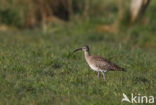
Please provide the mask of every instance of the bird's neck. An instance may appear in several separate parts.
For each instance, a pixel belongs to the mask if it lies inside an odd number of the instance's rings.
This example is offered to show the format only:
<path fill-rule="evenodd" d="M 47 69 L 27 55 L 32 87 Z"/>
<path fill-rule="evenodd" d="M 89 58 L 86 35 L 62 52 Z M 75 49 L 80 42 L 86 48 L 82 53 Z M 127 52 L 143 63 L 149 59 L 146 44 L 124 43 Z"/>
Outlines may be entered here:
<path fill-rule="evenodd" d="M 85 52 L 85 58 L 89 57 L 90 55 L 89 51 L 85 51 L 84 54 Z"/>

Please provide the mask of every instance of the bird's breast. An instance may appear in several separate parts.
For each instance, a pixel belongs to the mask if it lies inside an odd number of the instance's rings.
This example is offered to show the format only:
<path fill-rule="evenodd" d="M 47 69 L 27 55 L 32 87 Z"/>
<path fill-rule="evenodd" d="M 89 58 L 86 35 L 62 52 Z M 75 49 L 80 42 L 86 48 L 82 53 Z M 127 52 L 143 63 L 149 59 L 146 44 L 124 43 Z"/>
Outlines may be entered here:
<path fill-rule="evenodd" d="M 89 64 L 90 68 L 96 71 L 99 71 L 98 67 L 94 66 L 96 65 Z"/>

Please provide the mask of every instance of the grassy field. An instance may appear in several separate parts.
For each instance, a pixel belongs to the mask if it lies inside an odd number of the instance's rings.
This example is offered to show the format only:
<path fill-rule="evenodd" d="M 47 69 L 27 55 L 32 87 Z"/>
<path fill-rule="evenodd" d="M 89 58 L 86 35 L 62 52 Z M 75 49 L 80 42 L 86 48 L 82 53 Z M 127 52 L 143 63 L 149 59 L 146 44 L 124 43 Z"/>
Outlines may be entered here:
<path fill-rule="evenodd" d="M 96 33 L 96 27 L 100 24 L 110 23 L 114 20 L 115 16 L 95 17 L 88 20 L 68 23 L 68 25 L 54 25 L 46 34 L 41 32 L 39 28 L 33 31 L 29 30 L 17 31 L 0 32 L 0 105 L 75 105 L 127 105 L 132 103 L 125 102 L 121 103 L 122 95 L 124 93 L 130 96 L 131 93 L 149 96 L 156 96 L 156 25 L 156 15 L 155 13 L 156 9 L 154 4 L 152 4 L 145 16 L 149 19 L 148 25 L 137 25 L 121 32 L 117 34 L 103 33 Z M 71 52 L 76 48 L 82 47 L 84 45 L 90 45 L 91 54 L 103 56 L 122 67 L 126 68 L 127 72 L 106 72 L 106 81 L 103 80 L 102 76 L 97 79 L 97 73 L 91 70 L 85 61 L 83 52 L 72 54 Z"/>

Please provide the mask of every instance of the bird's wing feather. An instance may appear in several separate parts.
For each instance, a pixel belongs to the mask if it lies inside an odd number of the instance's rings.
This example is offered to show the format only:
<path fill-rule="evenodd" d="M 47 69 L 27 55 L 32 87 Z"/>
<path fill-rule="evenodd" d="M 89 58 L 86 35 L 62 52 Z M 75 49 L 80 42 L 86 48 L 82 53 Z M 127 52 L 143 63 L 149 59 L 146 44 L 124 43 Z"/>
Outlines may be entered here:
<path fill-rule="evenodd" d="M 94 62 L 95 66 L 96 66 L 102 70 L 122 70 L 122 68 L 121 68 L 115 64 L 112 63 L 106 59 L 102 57 L 96 56 L 94 56 L 91 58 L 95 60 L 91 60 Z"/>

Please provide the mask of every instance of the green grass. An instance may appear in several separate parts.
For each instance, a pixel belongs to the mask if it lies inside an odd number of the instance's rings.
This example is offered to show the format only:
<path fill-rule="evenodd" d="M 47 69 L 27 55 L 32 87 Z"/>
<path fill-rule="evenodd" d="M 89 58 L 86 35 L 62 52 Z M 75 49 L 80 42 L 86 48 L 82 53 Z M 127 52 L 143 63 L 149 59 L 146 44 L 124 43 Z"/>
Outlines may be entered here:
<path fill-rule="evenodd" d="M 132 93 L 150 96 L 151 95 L 156 96 L 156 36 L 155 38 L 156 15 L 154 14 L 155 8 L 149 8 L 150 12 L 145 15 L 151 21 L 146 25 L 137 25 L 117 34 L 103 33 L 100 34 L 95 31 L 97 23 L 107 23 L 108 18 L 99 20 L 101 18 L 94 18 L 86 21 L 74 23 L 70 23 L 67 25 L 57 25 L 52 28 L 45 34 L 38 29 L 33 31 L 29 30 L 17 31 L 0 32 L 0 105 L 74 105 L 125 105 L 132 104 L 125 102 L 121 103 L 122 93 L 126 93 L 128 96 Z M 102 77 L 97 78 L 97 73 L 89 68 L 85 61 L 83 52 L 72 54 L 71 51 L 86 44 L 90 46 L 91 54 L 103 56 L 122 67 L 126 68 L 127 72 L 107 72 L 106 77 L 107 81 L 104 81 Z"/>

